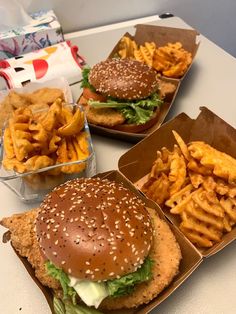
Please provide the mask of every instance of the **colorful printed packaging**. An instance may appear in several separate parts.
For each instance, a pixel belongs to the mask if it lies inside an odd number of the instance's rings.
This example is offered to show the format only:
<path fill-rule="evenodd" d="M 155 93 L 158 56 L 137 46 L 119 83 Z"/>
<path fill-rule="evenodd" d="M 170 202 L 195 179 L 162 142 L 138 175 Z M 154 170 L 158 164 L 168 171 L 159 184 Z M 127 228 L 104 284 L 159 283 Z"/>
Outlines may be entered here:
<path fill-rule="evenodd" d="M 34 21 L 31 24 L 21 27 L 6 31 L 0 32 L 0 59 L 6 59 L 27 53 L 33 51 L 41 49 L 58 43 L 63 41 L 64 39 L 61 27 L 53 11 L 51 10 L 46 12 L 42 11 L 30 15 Z"/>
<path fill-rule="evenodd" d="M 5 60 L 0 61 L 0 77 L 5 81 L 5 87 L 12 88 L 19 88 L 30 82 L 38 82 L 60 77 L 64 77 L 71 83 L 81 80 L 81 69 L 85 62 L 83 58 L 78 53 L 78 46 L 72 46 L 68 40 L 55 45 L 48 47 L 26 54 Z"/>

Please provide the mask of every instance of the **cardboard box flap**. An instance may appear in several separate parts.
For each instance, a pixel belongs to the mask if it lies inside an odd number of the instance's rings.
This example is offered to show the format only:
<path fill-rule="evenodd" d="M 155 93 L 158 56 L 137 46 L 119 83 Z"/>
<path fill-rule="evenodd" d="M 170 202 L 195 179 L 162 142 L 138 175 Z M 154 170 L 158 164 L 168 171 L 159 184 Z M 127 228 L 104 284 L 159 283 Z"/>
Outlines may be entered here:
<path fill-rule="evenodd" d="M 193 141 L 203 141 L 209 144 L 215 148 L 236 158 L 236 130 L 222 119 L 205 107 L 201 107 L 199 116 L 194 120 L 183 113 L 161 126 L 158 130 L 154 131 L 151 135 L 133 147 L 121 157 L 118 162 L 118 167 L 121 173 L 138 187 L 140 188 L 146 180 L 147 176 L 151 169 L 153 163 L 156 159 L 156 152 L 163 147 L 166 147 L 171 150 L 176 143 L 171 130 L 176 130 L 186 143 Z M 236 231 L 234 226 L 231 232 L 224 234 L 221 241 L 215 244 L 209 249 L 198 249 L 199 253 L 204 257 L 209 257 L 223 249 L 227 245 L 236 239 Z M 179 226 L 180 220 L 179 215 L 172 215 L 167 207 L 163 206 L 162 209 L 165 215 L 174 225 Z"/>
<path fill-rule="evenodd" d="M 192 53 L 193 59 L 197 51 L 199 45 L 199 41 L 197 37 L 200 34 L 196 30 L 190 29 L 185 29 L 169 27 L 160 26 L 145 24 L 139 24 L 134 27 L 136 27 L 136 31 L 134 36 L 134 40 L 139 44 L 143 44 L 145 42 L 149 42 L 154 41 L 158 47 L 166 45 L 168 42 L 173 43 L 180 41 L 184 49 Z"/>
<path fill-rule="evenodd" d="M 201 112 L 194 123 L 192 127 L 189 139 L 191 141 L 199 140 L 204 138 L 204 141 L 211 145 L 217 149 L 226 153 L 236 158 L 236 129 L 227 123 L 221 118 L 205 107 L 200 107 Z"/>

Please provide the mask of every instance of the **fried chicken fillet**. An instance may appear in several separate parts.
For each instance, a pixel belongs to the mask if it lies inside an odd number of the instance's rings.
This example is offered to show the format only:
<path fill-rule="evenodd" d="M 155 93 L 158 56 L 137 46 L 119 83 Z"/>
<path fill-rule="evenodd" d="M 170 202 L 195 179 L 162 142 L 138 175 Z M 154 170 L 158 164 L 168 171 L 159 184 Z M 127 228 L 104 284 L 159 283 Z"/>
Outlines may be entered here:
<path fill-rule="evenodd" d="M 60 283 L 52 277 L 47 275 L 44 265 L 45 261 L 42 255 L 36 236 L 35 230 L 34 229 L 35 225 L 34 223 L 39 209 L 33 209 L 29 211 L 21 214 L 16 214 L 12 216 L 7 218 L 3 218 L 0 222 L 1 225 L 9 229 L 11 236 L 11 241 L 13 246 L 20 255 L 27 258 L 29 262 L 35 270 L 35 275 L 43 285 L 47 286 L 55 290 L 60 289 Z"/>
<path fill-rule="evenodd" d="M 160 293 L 163 289 L 169 285 L 178 272 L 181 256 L 181 252 L 178 244 L 174 236 L 167 223 L 158 217 L 156 213 L 153 209 L 148 208 L 149 213 L 151 216 L 155 233 L 154 241 L 150 254 L 150 258 L 154 261 L 153 272 L 153 278 L 149 281 L 138 285 L 135 289 L 133 293 L 127 296 L 112 298 L 107 297 L 100 306 L 100 309 L 115 309 L 136 307 L 142 304 L 149 302 Z M 60 293 L 61 288 L 59 282 L 47 274 L 44 265 L 45 261 L 40 251 L 39 245 L 36 238 L 35 227 L 34 223 L 39 209 L 34 209 L 32 210 L 21 214 L 13 215 L 12 217 L 4 218 L 0 222 L 1 225 L 9 229 L 11 236 L 12 245 L 20 255 L 26 257 L 35 270 L 35 275 L 43 285 L 47 286 L 53 289 L 56 293 Z"/>

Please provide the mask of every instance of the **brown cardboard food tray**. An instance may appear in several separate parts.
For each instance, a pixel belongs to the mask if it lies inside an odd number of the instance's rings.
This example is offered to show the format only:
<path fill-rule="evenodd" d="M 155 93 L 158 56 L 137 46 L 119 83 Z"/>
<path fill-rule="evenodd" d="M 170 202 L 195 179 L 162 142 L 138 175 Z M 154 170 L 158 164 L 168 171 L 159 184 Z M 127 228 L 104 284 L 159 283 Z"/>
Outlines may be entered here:
<path fill-rule="evenodd" d="M 159 206 L 154 202 L 146 198 L 136 189 L 132 183 L 123 176 L 120 172 L 116 171 L 108 171 L 110 172 L 103 173 L 96 175 L 96 177 L 105 178 L 114 181 L 118 182 L 122 182 L 125 186 L 131 190 L 141 198 L 145 202 L 147 207 L 154 208 L 160 217 L 167 222 L 175 236 L 180 246 L 182 254 L 182 259 L 180 265 L 179 272 L 168 287 L 154 299 L 149 303 L 145 305 L 139 307 L 135 309 L 124 310 L 110 311 L 103 311 L 104 314 L 146 314 L 148 313 L 162 302 L 182 284 L 200 264 L 202 261 L 202 256 L 196 249 L 182 234 L 175 226 L 168 221 L 162 212 Z M 53 298 L 52 291 L 41 284 L 34 275 L 34 271 L 29 263 L 26 258 L 20 257 L 15 250 L 19 258 L 20 258 L 29 274 L 33 279 L 39 287 L 45 296 L 53 314 Z M 5 236 L 5 242 L 9 240 L 9 236 L 8 231 Z"/>
<path fill-rule="evenodd" d="M 165 147 L 172 149 L 174 144 L 176 143 L 171 130 L 176 130 L 186 143 L 192 141 L 199 140 L 204 141 L 215 148 L 228 154 L 235 158 L 236 158 L 236 130 L 219 117 L 205 107 L 200 107 L 201 112 L 196 119 L 192 119 L 184 113 L 182 113 L 170 121 L 161 126 L 158 130 L 154 132 L 148 137 L 133 147 L 120 158 L 118 163 L 119 171 L 137 187 L 140 187 L 145 182 L 145 178 L 150 171 L 152 165 L 156 157 L 156 153 L 160 148 Z M 231 232 L 227 233 L 223 236 L 222 241 L 216 244 L 212 247 L 208 249 L 198 249 L 199 253 L 204 257 L 208 257 L 218 252 L 231 242 L 236 239 L 236 227 L 234 227 Z M 178 228 L 179 222 L 177 215 L 172 215 L 168 209 L 164 207 L 162 209 L 165 215 Z"/>
<path fill-rule="evenodd" d="M 135 26 L 136 30 L 134 36 L 128 33 L 123 34 L 135 40 L 139 44 L 143 44 L 147 41 L 153 41 L 159 46 L 165 45 L 169 42 L 173 42 L 180 41 L 186 50 L 192 53 L 192 62 L 188 69 L 183 76 L 179 79 L 172 78 L 162 77 L 165 81 L 173 83 L 176 87 L 175 93 L 172 95 L 171 99 L 166 100 L 162 106 L 160 112 L 159 119 L 155 125 L 149 129 L 141 133 L 129 133 L 115 130 L 100 126 L 89 124 L 91 132 L 106 136 L 123 140 L 136 143 L 144 138 L 155 130 L 158 129 L 163 122 L 173 104 L 179 88 L 181 81 L 185 76 L 191 67 L 196 54 L 200 43 L 197 37 L 199 34 L 196 30 L 188 29 L 184 29 L 169 27 L 159 26 L 144 24 L 139 24 Z M 119 40 L 107 58 L 111 58 L 115 56 L 118 50 L 119 44 Z"/>

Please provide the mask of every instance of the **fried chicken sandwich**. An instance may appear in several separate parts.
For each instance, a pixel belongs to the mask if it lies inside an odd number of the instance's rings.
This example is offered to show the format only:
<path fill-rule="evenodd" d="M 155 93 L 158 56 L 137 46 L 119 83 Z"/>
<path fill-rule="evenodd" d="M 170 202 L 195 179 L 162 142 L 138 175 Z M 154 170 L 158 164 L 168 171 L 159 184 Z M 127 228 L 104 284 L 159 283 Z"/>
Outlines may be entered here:
<path fill-rule="evenodd" d="M 150 67 L 140 62 L 133 60 L 112 58 L 114 59 L 108 59 L 97 64 L 90 69 L 85 67 L 83 73 L 83 80 L 82 85 L 83 89 L 83 93 L 79 100 L 80 104 L 85 106 L 86 109 L 88 122 L 92 124 L 127 132 L 136 133 L 141 132 L 149 128 L 157 122 L 162 101 L 160 96 L 159 85 L 159 80 L 156 71 Z"/>
<path fill-rule="evenodd" d="M 154 210 L 146 207 L 142 200 L 134 193 L 119 183 L 105 179 L 91 178 L 71 180 L 53 190 L 45 199 L 39 209 L 34 209 L 28 212 L 2 219 L 1 224 L 10 229 L 12 245 L 20 255 L 26 257 L 35 270 L 35 275 L 43 285 L 53 289 L 55 297 L 54 306 L 55 313 L 101 313 L 108 310 L 137 307 L 150 301 L 160 293 L 172 280 L 178 272 L 181 255 L 179 246 L 167 223 L 160 219 Z"/>

